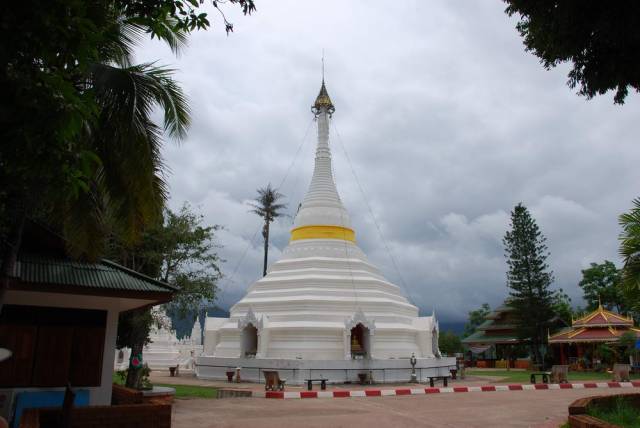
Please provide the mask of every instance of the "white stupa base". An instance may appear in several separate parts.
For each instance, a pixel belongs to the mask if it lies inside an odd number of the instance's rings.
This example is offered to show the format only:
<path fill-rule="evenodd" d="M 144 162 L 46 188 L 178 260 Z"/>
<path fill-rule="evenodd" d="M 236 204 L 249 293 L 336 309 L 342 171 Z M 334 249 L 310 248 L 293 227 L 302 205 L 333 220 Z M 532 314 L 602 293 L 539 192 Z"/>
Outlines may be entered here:
<path fill-rule="evenodd" d="M 149 349 L 145 348 L 143 351 L 143 362 L 147 364 L 151 370 L 164 370 L 168 371 L 170 367 L 174 367 L 179 366 L 179 370 L 183 372 L 192 372 L 194 369 L 195 358 L 202 353 L 202 345 L 178 344 L 175 349 Z M 126 370 L 129 365 L 129 360 L 131 351 L 128 347 L 122 350 L 122 358 L 119 358 L 119 350 L 115 350 L 115 355 L 114 370 Z"/>
<path fill-rule="evenodd" d="M 227 380 L 226 372 L 241 367 L 241 377 L 242 381 L 261 383 L 265 381 L 262 371 L 267 370 L 278 370 L 280 378 L 285 378 L 288 385 L 303 385 L 306 379 L 326 378 L 331 383 L 359 382 L 358 374 L 365 373 L 373 378 L 373 383 L 402 383 L 410 381 L 412 371 L 409 359 L 387 359 L 335 360 L 268 359 L 254 358 L 224 358 L 208 356 L 201 356 L 196 359 L 195 371 L 198 378 L 213 380 Z M 423 358 L 417 359 L 416 368 L 417 381 L 424 382 L 429 381 L 428 377 L 449 374 L 449 370 L 456 368 L 455 357 L 444 357 L 440 358 Z"/>

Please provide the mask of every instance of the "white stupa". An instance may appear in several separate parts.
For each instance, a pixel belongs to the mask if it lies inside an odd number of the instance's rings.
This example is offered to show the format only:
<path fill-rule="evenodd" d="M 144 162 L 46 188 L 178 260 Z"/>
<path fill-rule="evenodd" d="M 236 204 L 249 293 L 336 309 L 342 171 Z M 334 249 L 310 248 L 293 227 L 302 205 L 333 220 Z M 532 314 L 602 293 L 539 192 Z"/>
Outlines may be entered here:
<path fill-rule="evenodd" d="M 314 173 L 308 190 L 294 221 L 289 244 L 283 251 L 281 259 L 271 265 L 267 275 L 254 283 L 243 298 L 230 309 L 230 318 L 207 318 L 205 325 L 204 354 L 197 359 L 196 372 L 200 378 L 224 378 L 229 367 L 243 366 L 243 379 L 260 381 L 260 370 L 264 368 L 279 368 L 290 383 L 302 383 L 305 378 L 321 375 L 337 382 L 357 379 L 357 374 L 365 371 L 377 380 L 390 382 L 409 379 L 411 370 L 409 359 L 413 354 L 417 359 L 418 376 L 424 378 L 456 364 L 454 358 L 441 358 L 437 347 L 438 325 L 435 316 L 419 317 L 417 307 L 408 302 L 397 286 L 387 280 L 358 247 L 349 216 L 341 201 L 333 178 L 329 142 L 329 124 L 335 109 L 328 94 L 323 80 L 320 92 L 312 108 L 317 119 L 318 135 Z"/>
<path fill-rule="evenodd" d="M 167 370 L 171 367 L 178 367 L 184 371 L 192 370 L 194 366 L 194 361 L 197 356 L 202 354 L 201 331 L 200 323 L 197 316 L 189 338 L 177 339 L 176 332 L 172 327 L 172 322 L 162 307 L 156 306 L 152 310 L 155 321 L 150 329 L 149 340 L 143 350 L 143 361 L 153 370 Z M 129 360 L 131 353 L 130 347 L 115 351 L 114 369 L 123 370 L 129 366 Z"/>

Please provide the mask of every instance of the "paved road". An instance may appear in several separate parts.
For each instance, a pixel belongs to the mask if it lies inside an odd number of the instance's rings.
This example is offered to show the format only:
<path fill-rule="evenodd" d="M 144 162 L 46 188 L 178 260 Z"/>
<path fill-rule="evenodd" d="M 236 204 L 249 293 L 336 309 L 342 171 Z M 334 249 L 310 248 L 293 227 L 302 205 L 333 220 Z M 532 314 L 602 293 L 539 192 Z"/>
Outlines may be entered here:
<path fill-rule="evenodd" d="M 569 403 L 578 398 L 591 395 L 601 395 L 638 391 L 634 389 L 563 390 L 457 393 L 394 397 L 287 400 L 279 400 L 252 398 L 175 400 L 173 412 L 173 428 L 213 427 L 244 427 L 277 428 L 302 427 L 306 428 L 323 427 L 364 427 L 369 428 L 406 427 L 556 427 L 565 422 Z"/>

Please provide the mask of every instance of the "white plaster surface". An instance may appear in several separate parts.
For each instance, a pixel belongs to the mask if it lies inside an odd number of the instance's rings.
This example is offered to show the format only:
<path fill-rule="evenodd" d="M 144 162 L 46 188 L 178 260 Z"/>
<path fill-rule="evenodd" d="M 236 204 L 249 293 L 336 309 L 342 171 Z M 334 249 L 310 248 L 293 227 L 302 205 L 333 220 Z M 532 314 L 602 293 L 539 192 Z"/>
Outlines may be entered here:
<path fill-rule="evenodd" d="M 175 331 L 171 327 L 171 321 L 162 308 L 156 306 L 153 310 L 155 319 L 160 322 L 152 327 L 149 337 L 150 341 L 143 349 L 143 361 L 153 370 L 167 370 L 171 367 L 179 366 L 179 371 L 193 371 L 195 358 L 203 353 L 203 347 L 201 343 L 201 331 L 199 322 L 196 318 L 190 337 L 177 339 Z M 119 350 L 115 351 L 114 366 L 116 370 L 125 370 L 128 366 L 131 352 L 130 348 L 124 348 L 121 355 Z"/>
<path fill-rule="evenodd" d="M 327 370 L 326 375 L 336 380 L 357 377 L 356 370 L 366 370 L 370 367 L 386 368 L 385 377 L 402 381 L 410 375 L 408 361 L 412 354 L 419 360 L 418 366 L 430 370 L 437 366 L 454 366 L 454 358 L 441 358 L 437 346 L 438 324 L 434 316 L 418 317 L 418 309 L 404 297 L 398 286 L 387 280 L 354 242 L 342 239 L 299 239 L 293 241 L 283 250 L 281 258 L 270 266 L 267 275 L 250 286 L 245 296 L 230 309 L 230 319 L 208 318 L 205 324 L 204 355 L 197 359 L 199 378 L 224 378 L 224 366 L 241 366 L 247 369 L 244 378 L 259 379 L 258 368 L 292 369 L 290 375 L 298 380 L 304 370 Z M 329 114 L 324 107 L 317 116 L 318 134 L 314 173 L 307 193 L 295 219 L 293 229 L 306 226 L 335 226 L 351 228 L 349 217 L 340 199 L 332 173 L 329 143 Z M 366 356 L 360 360 L 351 359 L 351 328 L 360 323 L 365 329 Z M 257 328 L 257 349 L 255 355 L 246 350 L 248 325 Z M 339 370 L 352 370 L 353 374 L 343 375 Z"/>

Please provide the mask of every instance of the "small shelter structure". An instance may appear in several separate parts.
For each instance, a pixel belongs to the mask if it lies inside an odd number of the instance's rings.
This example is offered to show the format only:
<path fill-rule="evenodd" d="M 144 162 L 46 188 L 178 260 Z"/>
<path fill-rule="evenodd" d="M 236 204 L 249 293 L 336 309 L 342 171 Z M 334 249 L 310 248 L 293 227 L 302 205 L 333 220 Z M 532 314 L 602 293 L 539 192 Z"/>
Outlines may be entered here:
<path fill-rule="evenodd" d="M 599 344 L 616 344 L 625 332 L 633 332 L 640 340 L 640 329 L 635 327 L 633 319 L 605 309 L 600 304 L 596 310 L 572 322 L 572 326 L 550 335 L 548 341 L 554 352 L 554 358 L 561 364 L 568 364 L 573 369 L 584 369 L 593 368 L 599 359 L 596 351 Z"/>
<path fill-rule="evenodd" d="M 528 360 L 524 361 L 516 361 L 513 357 L 517 356 L 513 351 L 514 347 L 524 343 L 525 342 L 519 339 L 515 329 L 514 312 L 514 308 L 505 303 L 494 310 L 486 317 L 484 322 L 478 326 L 473 334 L 462 340 L 462 343 L 467 346 L 472 356 L 470 360 L 475 361 L 476 367 L 497 367 L 506 368 L 507 363 L 511 367 L 525 368 L 528 367 Z M 476 358 L 472 358 L 475 354 Z"/>
<path fill-rule="evenodd" d="M 0 363 L 0 414 L 16 426 L 22 410 L 29 407 L 58 406 L 62 404 L 65 386 L 70 385 L 76 394 L 75 405 L 111 405 L 113 362 L 119 313 L 169 301 L 176 289 L 168 284 L 160 282 L 107 260 L 92 262 L 72 260 L 67 256 L 64 239 L 40 225 L 30 221 L 25 227 L 21 248 L 5 297 L 0 317 L 0 346 L 12 352 L 12 356 Z"/>

